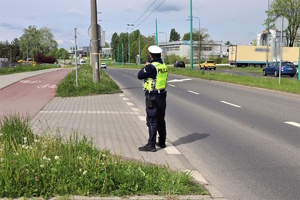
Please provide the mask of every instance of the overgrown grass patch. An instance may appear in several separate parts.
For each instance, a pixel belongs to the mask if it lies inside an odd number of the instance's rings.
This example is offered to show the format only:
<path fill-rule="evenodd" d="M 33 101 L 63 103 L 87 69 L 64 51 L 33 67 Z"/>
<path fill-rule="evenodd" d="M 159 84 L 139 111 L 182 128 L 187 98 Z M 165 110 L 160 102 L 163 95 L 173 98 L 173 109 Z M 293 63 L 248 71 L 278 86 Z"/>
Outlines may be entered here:
<path fill-rule="evenodd" d="M 41 136 L 35 135 L 30 126 L 27 119 L 15 115 L 6 117 L 0 122 L 0 197 L 16 198 L 21 197 L 42 197 L 46 198 L 58 195 L 61 196 L 76 195 L 95 196 L 119 196 L 146 195 L 144 194 L 155 195 L 170 196 L 196 194 L 209 194 L 201 185 L 193 183 L 190 174 L 179 171 L 173 171 L 167 166 L 156 165 L 126 160 L 119 156 L 111 154 L 108 150 L 100 150 L 95 147 L 92 141 L 83 136 L 82 140 L 74 133 L 72 137 L 66 139 L 58 135 L 54 136 L 45 135 Z"/>
<path fill-rule="evenodd" d="M 60 68 L 57 65 L 53 64 L 46 65 L 44 64 L 38 64 L 34 66 L 30 65 L 19 66 L 12 68 L 0 68 L 0 75 L 6 75 L 11 74 L 24 72 L 35 71 L 46 69 L 55 68 Z"/>
<path fill-rule="evenodd" d="M 100 70 L 100 83 L 94 83 L 93 80 L 93 71 L 91 66 L 89 65 L 83 65 L 78 68 L 77 72 L 78 76 L 78 86 L 76 86 L 76 70 L 74 70 L 69 74 L 59 83 L 57 88 L 56 95 L 61 97 L 82 96 L 102 94 L 111 94 L 115 93 L 120 92 L 119 86 L 102 70 Z"/>

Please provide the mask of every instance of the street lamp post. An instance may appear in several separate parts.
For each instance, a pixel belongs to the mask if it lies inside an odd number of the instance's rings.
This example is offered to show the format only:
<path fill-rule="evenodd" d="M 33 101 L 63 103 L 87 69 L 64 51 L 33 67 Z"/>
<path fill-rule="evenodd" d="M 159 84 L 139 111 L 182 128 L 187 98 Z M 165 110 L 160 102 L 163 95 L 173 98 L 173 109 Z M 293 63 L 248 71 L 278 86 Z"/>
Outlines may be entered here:
<path fill-rule="evenodd" d="M 298 80 L 300 80 L 300 75 L 299 71 L 300 67 L 300 32 L 299 35 L 299 52 L 298 65 Z"/>
<path fill-rule="evenodd" d="M 192 17 L 198 19 L 199 23 L 199 55 L 198 53 L 199 66 L 200 68 L 200 64 L 201 52 L 201 34 L 200 23 L 200 19 L 197 17 L 194 16 Z M 188 20 L 187 18 L 187 21 L 190 21 L 190 15 Z"/>
<path fill-rule="evenodd" d="M 192 7 L 192 0 L 190 0 L 190 42 L 191 54 L 190 63 L 191 67 L 190 65 L 191 70 L 193 70 L 193 36 L 192 38 L 193 34 L 193 22 Z"/>
<path fill-rule="evenodd" d="M 130 34 L 129 32 L 128 39 L 128 49 L 129 47 L 128 57 L 129 67 L 130 65 Z M 131 27 L 129 26 L 134 26 L 134 24 L 127 24 L 128 27 L 127 30 Z"/>
<path fill-rule="evenodd" d="M 161 33 L 165 34 L 166 38 L 166 44 L 165 48 L 166 54 L 166 62 L 165 62 L 167 65 L 167 33 L 163 32 L 158 32 Z"/>

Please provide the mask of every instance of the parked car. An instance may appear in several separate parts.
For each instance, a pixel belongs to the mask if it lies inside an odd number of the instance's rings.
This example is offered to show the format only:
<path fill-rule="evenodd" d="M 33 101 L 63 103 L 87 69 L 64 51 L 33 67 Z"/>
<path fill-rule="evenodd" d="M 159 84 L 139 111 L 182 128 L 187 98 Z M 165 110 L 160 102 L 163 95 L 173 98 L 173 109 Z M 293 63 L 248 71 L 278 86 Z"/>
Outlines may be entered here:
<path fill-rule="evenodd" d="M 16 63 L 13 63 L 9 64 L 9 67 L 12 68 L 16 67 Z"/>
<path fill-rule="evenodd" d="M 185 64 L 184 61 L 176 61 L 174 64 L 174 68 L 179 68 L 177 67 L 185 68 Z"/>
<path fill-rule="evenodd" d="M 206 60 L 204 63 L 200 64 L 200 69 L 205 69 L 203 70 L 209 69 L 209 70 L 213 69 L 216 70 L 216 63 L 212 60 Z"/>
<path fill-rule="evenodd" d="M 295 65 L 292 62 L 284 61 L 281 66 L 281 75 L 289 75 L 290 77 L 294 77 L 297 72 L 296 69 Z M 263 72 L 262 72 L 264 76 L 271 74 L 272 75 L 277 76 L 275 77 L 279 76 L 279 68 L 280 62 L 272 62 L 270 65 L 264 68 L 263 67 Z"/>
<path fill-rule="evenodd" d="M 101 68 L 107 69 L 106 68 L 106 64 L 105 63 L 101 63 Z"/>

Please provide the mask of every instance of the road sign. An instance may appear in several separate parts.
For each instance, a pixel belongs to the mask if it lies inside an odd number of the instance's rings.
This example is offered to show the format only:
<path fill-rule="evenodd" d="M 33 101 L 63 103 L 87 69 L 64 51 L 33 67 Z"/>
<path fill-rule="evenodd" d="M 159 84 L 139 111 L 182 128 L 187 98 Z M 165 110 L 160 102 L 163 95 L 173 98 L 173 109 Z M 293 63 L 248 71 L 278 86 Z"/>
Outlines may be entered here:
<path fill-rule="evenodd" d="M 286 18 L 282 16 L 283 17 L 280 17 L 276 18 L 275 22 L 275 26 L 278 31 L 285 31 L 289 25 L 289 21 L 286 19 L 288 18 Z"/>

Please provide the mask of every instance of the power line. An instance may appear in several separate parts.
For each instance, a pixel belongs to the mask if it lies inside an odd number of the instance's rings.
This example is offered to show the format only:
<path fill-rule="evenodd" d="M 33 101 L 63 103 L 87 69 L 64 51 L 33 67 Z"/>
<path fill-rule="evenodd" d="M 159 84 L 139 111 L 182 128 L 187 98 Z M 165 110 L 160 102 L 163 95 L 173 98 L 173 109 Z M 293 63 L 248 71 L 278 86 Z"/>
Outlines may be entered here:
<path fill-rule="evenodd" d="M 147 19 L 149 18 L 147 17 L 150 17 L 153 13 L 154 12 L 166 1 L 164 0 L 163 1 L 163 2 L 158 5 L 145 19 L 140 23 L 136 26 L 135 25 L 135 29 Z"/>
<path fill-rule="evenodd" d="M 152 6 L 156 1 L 157 0 L 154 0 L 154 1 L 142 15 L 133 23 L 136 24 L 137 20 L 138 22 L 140 18 L 141 19 Z"/>

